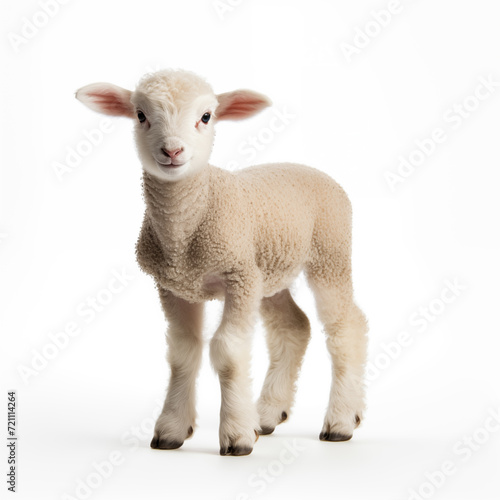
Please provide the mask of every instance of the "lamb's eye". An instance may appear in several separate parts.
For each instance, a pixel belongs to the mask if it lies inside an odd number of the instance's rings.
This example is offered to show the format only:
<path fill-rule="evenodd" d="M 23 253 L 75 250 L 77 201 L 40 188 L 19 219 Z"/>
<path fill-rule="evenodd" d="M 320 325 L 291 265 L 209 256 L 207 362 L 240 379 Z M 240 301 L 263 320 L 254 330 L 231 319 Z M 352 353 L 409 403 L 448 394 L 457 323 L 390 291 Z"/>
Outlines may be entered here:
<path fill-rule="evenodd" d="M 146 121 L 146 117 L 144 113 L 142 111 L 138 111 L 137 114 L 138 119 L 140 123 L 144 123 Z"/>
<path fill-rule="evenodd" d="M 206 124 L 207 123 L 208 123 L 211 117 L 211 114 L 207 112 L 208 113 L 206 113 L 202 116 L 201 121 Z"/>

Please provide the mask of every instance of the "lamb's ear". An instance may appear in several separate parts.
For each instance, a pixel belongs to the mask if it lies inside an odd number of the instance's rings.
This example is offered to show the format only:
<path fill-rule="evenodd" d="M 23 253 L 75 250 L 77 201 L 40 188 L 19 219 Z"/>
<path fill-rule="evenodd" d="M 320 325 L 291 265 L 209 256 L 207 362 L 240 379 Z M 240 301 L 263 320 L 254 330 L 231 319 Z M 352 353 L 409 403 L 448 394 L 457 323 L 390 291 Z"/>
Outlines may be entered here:
<path fill-rule="evenodd" d="M 215 111 L 215 115 L 218 120 L 239 120 L 251 117 L 272 104 L 270 100 L 265 96 L 256 92 L 248 90 L 238 90 L 217 95 L 219 104 Z"/>
<path fill-rule="evenodd" d="M 106 83 L 94 83 L 81 88 L 76 92 L 75 97 L 80 101 L 93 110 L 107 115 L 133 117 L 135 115 L 134 108 L 130 101 L 132 92 L 112 84 Z"/>

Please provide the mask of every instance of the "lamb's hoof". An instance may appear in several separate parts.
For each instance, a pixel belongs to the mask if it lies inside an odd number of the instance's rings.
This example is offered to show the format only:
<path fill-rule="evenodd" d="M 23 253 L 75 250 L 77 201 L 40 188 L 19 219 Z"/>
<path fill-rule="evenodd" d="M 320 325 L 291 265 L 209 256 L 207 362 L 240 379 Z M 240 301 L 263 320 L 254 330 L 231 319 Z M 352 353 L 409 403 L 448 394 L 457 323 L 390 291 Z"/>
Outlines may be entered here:
<path fill-rule="evenodd" d="M 259 432 L 260 435 L 269 435 L 273 433 L 275 429 L 275 427 L 269 426 L 261 426 L 261 430 Z M 287 412 L 283 411 L 279 420 L 278 425 L 282 423 L 287 420 L 288 416 Z"/>
<path fill-rule="evenodd" d="M 253 451 L 253 447 L 241 446 L 230 446 L 226 447 L 222 447 L 220 450 L 220 455 L 223 456 L 244 456 L 248 455 Z"/>
<path fill-rule="evenodd" d="M 151 442 L 150 446 L 154 449 L 158 449 L 171 450 L 180 448 L 183 444 L 185 440 L 181 441 L 163 436 L 159 436 L 156 432 Z M 185 439 L 192 437 L 194 431 L 192 426 L 190 426 L 187 431 Z"/>
<path fill-rule="evenodd" d="M 322 441 L 338 442 L 347 441 L 351 439 L 353 434 L 349 435 L 348 435 L 336 432 L 330 432 L 322 431 L 319 436 L 319 439 Z"/>
<path fill-rule="evenodd" d="M 253 446 L 246 444 L 240 442 L 240 444 L 235 444 L 240 440 L 234 439 L 230 439 L 228 445 L 222 445 L 220 449 L 220 456 L 245 456 L 250 454 L 253 450 Z M 259 432 L 256 430 L 254 430 L 255 436 L 255 442 L 257 442 L 259 438 Z"/>
<path fill-rule="evenodd" d="M 154 436 L 151 442 L 150 446 L 154 449 L 171 450 L 180 448 L 183 444 L 183 441 L 178 441 L 170 439 L 163 437 Z"/>

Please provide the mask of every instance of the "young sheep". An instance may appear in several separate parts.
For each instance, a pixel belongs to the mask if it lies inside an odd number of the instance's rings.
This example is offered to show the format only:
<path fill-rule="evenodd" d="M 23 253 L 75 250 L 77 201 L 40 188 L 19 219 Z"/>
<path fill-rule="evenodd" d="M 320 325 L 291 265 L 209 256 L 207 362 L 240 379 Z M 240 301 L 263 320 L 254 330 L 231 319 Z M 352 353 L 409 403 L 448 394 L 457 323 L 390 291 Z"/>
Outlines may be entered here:
<path fill-rule="evenodd" d="M 242 90 L 215 95 L 211 87 L 201 78 L 189 72 L 168 70 L 144 76 L 134 92 L 106 83 L 91 84 L 77 91 L 76 97 L 90 108 L 104 114 L 129 117 L 135 120 L 135 137 L 142 166 L 146 210 L 136 253 L 140 267 L 154 277 L 168 324 L 168 358 L 171 370 L 168 392 L 162 412 L 157 421 L 151 448 L 177 449 L 192 435 L 195 424 L 195 383 L 202 354 L 203 301 L 219 298 L 225 300 L 222 320 L 210 343 L 210 359 L 219 376 L 221 386 L 220 455 L 248 455 L 259 434 L 269 434 L 290 415 L 297 377 L 310 335 L 309 320 L 292 298 L 289 287 L 300 272 L 304 270 L 317 302 L 318 313 L 326 331 L 327 347 L 332 359 L 333 377 L 329 402 L 320 439 L 326 441 L 348 441 L 362 418 L 364 403 L 363 375 L 366 352 L 366 319 L 354 302 L 351 274 L 351 205 L 343 189 L 327 175 L 310 167 L 294 164 L 270 164 L 229 172 L 208 164 L 214 137 L 214 124 L 220 120 L 237 120 L 252 116 L 271 104 L 266 97 L 252 91 Z M 251 331 L 256 315 L 260 311 L 266 327 L 270 364 L 257 406 L 253 404 L 249 374 Z"/>

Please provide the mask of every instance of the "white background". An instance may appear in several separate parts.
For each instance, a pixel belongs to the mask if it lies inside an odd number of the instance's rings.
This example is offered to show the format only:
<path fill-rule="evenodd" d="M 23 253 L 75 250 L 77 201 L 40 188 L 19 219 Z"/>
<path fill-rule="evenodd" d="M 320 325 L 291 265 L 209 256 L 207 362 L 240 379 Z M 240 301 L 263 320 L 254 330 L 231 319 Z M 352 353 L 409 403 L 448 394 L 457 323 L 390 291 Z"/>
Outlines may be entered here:
<path fill-rule="evenodd" d="M 2 1 L 2 30 L 0 227 L 2 368 L 1 387 L 2 415 L 6 415 L 6 391 L 18 390 L 18 499 L 93 498 L 272 499 L 407 499 L 414 489 L 421 498 L 487 500 L 500 497 L 498 425 L 488 415 L 499 412 L 498 254 L 500 93 L 498 85 L 480 102 L 473 97 L 482 78 L 500 82 L 499 2 L 483 0 L 402 1 L 384 28 L 373 24 L 373 14 L 395 4 L 387 1 L 306 1 L 222 0 L 229 8 L 218 12 L 213 1 L 125 1 L 71 0 L 22 42 L 18 42 L 27 21 L 44 22 L 38 1 Z M 218 93 L 246 86 L 271 96 L 275 106 L 246 122 L 220 124 L 211 162 L 231 169 L 249 165 L 249 155 L 241 153 L 249 136 L 269 137 L 264 131 L 277 110 L 295 116 L 259 150 L 253 163 L 288 160 L 309 164 L 330 174 L 347 189 L 354 206 L 354 276 L 357 300 L 369 319 L 371 381 L 368 386 L 366 418 L 349 443 L 325 443 L 318 441 L 329 391 L 330 364 L 309 290 L 300 278 L 294 294 L 312 321 L 313 335 L 304 363 L 293 416 L 270 437 L 261 437 L 250 457 L 219 457 L 218 452 L 219 385 L 205 355 L 198 386 L 198 429 L 179 451 L 151 451 L 152 424 L 168 380 L 164 341 L 165 323 L 152 281 L 135 264 L 134 247 L 142 219 L 141 171 L 132 140 L 130 121 L 114 118 L 101 143 L 85 150 L 85 133 L 100 126 L 102 118 L 73 99 L 76 88 L 99 80 L 130 88 L 146 72 L 166 67 L 190 69 L 206 77 Z M 387 171 L 397 172 L 400 156 L 407 157 L 439 127 L 447 138 L 392 191 L 385 177 Z M 260 325 L 254 339 L 254 389 L 257 396 L 268 364 Z M 89 154 L 59 178 L 54 169 L 78 146 Z M 56 352 L 48 335 L 60 333 L 72 321 L 80 331 Z M 114 273 L 124 271 L 133 278 L 112 298 L 105 290 Z M 112 453 L 122 458 L 107 477 L 97 476 L 93 463 L 107 461 Z M 221 307 L 208 305 L 206 339 L 215 330 Z M 111 301 L 91 318 L 86 301 L 96 295 Z M 460 290 L 440 301 L 447 280 L 458 283 Z M 452 475 L 434 474 L 434 487 L 427 477 L 448 461 Z M 357 42 L 357 52 L 348 60 L 341 46 Z M 287 442 L 299 452 L 282 463 Z M 465 102 L 468 116 L 458 120 L 456 108 Z M 75 491 L 80 481 L 90 480 L 91 490 Z M 19 374 L 35 362 L 37 376 Z M 420 307 L 434 310 L 429 320 L 422 320 Z M 406 331 L 407 346 L 393 344 Z M 366 24 L 371 36 L 360 49 Z M 2 445 L 1 462 L 7 463 L 7 448 Z"/>

